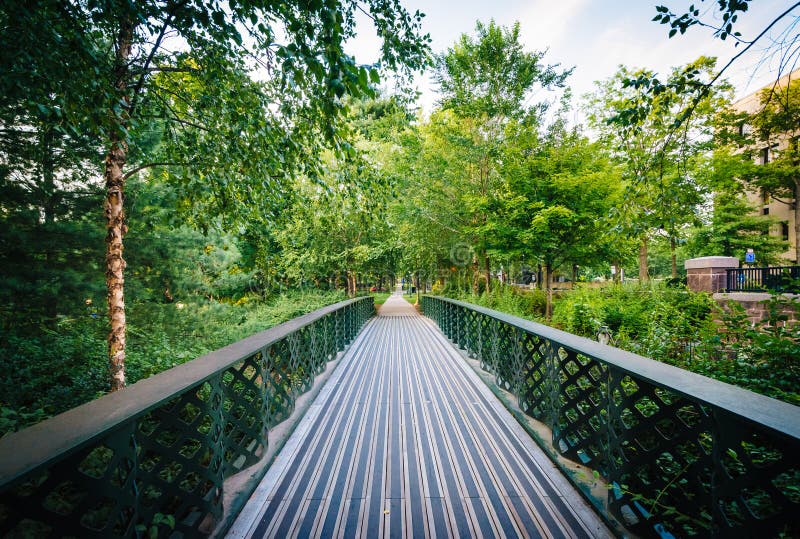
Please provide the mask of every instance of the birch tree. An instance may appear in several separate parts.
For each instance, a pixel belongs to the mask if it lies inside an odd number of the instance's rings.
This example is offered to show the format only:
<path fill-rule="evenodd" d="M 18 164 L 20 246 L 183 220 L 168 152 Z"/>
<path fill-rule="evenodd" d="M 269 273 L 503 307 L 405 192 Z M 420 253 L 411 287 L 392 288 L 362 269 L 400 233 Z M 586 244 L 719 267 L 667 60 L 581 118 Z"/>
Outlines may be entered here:
<path fill-rule="evenodd" d="M 282 179 L 294 172 L 308 141 L 327 140 L 338 150 L 345 148 L 339 139 L 343 95 L 366 95 L 380 78 L 378 66 L 360 65 L 342 49 L 346 40 L 355 34 L 356 12 L 366 13 L 382 40 L 382 66 L 388 70 L 420 68 L 426 61 L 427 38 L 420 35 L 420 13 L 409 14 L 397 0 L 329 1 L 234 2 L 170 0 L 37 0 L 2 4 L 0 16 L 5 31 L 13 20 L 19 26 L 50 37 L 51 47 L 39 48 L 37 41 L 17 39 L 4 52 L 4 65 L 13 67 L 9 98 L 32 108 L 59 111 L 64 131 L 92 132 L 103 148 L 104 217 L 106 233 L 105 272 L 110 330 L 108 340 L 109 378 L 112 392 L 125 386 L 126 324 L 124 294 L 124 239 L 128 225 L 125 212 L 125 184 L 131 175 L 156 165 L 178 173 L 187 203 L 204 199 L 204 193 L 212 193 L 213 208 L 220 213 L 256 206 L 281 194 Z M 73 74 L 47 92 L 30 91 L 30 86 L 48 84 L 46 65 L 73 65 Z M 137 142 L 137 136 L 160 122 L 167 141 L 148 154 Z M 255 72 L 264 83 L 251 82 Z"/>

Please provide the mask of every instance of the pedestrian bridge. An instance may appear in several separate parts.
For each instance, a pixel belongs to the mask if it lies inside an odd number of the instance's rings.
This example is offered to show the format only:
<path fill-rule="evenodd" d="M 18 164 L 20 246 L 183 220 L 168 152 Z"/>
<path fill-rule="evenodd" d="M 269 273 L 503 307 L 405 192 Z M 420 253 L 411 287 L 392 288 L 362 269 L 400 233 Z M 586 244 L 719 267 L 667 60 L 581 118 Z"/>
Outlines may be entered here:
<path fill-rule="evenodd" d="M 449 299 L 424 296 L 421 315 L 400 296 L 394 296 L 375 314 L 371 298 L 356 298 L 316 311 L 170 370 L 0 440 L 0 536 L 19 537 L 602 537 L 618 535 L 661 536 L 798 536 L 800 532 L 800 409 L 626 352 L 518 318 Z"/>

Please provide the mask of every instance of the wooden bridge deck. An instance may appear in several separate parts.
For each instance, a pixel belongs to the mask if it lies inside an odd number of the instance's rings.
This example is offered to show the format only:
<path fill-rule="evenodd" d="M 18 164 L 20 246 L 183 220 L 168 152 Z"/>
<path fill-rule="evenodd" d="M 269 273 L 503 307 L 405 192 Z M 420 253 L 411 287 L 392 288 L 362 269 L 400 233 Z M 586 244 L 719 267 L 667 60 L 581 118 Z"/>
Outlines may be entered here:
<path fill-rule="evenodd" d="M 231 529 L 227 537 L 599 537 L 612 536 L 603 523 L 518 424 L 431 321 L 419 315 L 402 297 L 393 296 L 354 342 Z"/>

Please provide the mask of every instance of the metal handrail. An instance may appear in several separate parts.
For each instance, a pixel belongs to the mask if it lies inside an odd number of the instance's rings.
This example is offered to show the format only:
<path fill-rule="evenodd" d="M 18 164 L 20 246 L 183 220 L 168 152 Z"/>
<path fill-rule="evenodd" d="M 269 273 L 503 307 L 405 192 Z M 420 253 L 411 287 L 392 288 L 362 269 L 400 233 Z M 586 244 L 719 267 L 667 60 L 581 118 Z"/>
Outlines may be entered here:
<path fill-rule="evenodd" d="M 796 456 L 800 451 L 800 408 L 691 372 L 518 317 L 449 298 L 423 296 L 423 310 L 457 346 L 481 361 L 481 367 L 495 375 L 497 384 L 515 395 L 522 411 L 550 426 L 554 451 L 601 473 L 613 486 L 608 495 L 608 511 L 631 530 L 645 536 L 658 535 L 664 528 L 688 536 L 686 525 L 696 533 L 718 535 L 757 533 L 769 535 L 769 530 L 800 532 L 800 498 L 793 490 L 800 480 Z"/>
<path fill-rule="evenodd" d="M 138 507 L 142 485 L 136 485 L 136 469 L 152 454 L 159 471 L 169 470 L 163 459 L 173 458 L 180 479 L 186 482 L 211 482 L 196 492 L 199 502 L 208 501 L 214 515 L 176 523 L 185 535 L 205 535 L 221 516 L 223 480 L 248 464 L 254 463 L 267 445 L 268 431 L 278 416 L 282 417 L 293 407 L 296 396 L 312 384 L 314 375 L 354 338 L 365 321 L 375 313 L 372 296 L 346 300 L 299 317 L 104 396 L 18 432 L 0 438 L 0 517 L 6 505 L 6 521 L 0 520 L 0 536 L 16 527 L 24 514 L 30 519 L 30 511 L 8 515 L 9 509 L 46 503 L 66 483 L 70 489 L 97 488 L 96 477 L 74 468 L 99 466 L 86 460 L 99 461 L 108 468 L 100 474 L 105 481 L 116 473 L 119 485 L 107 489 L 106 496 L 116 488 L 130 506 L 114 508 L 103 522 L 81 527 L 77 506 L 75 520 L 63 519 L 68 527 L 50 533 L 86 536 L 138 536 L 137 526 L 148 525 L 149 516 L 170 511 L 159 507 L 159 500 L 149 500 L 147 509 Z M 201 446 L 196 462 L 173 447 L 163 446 L 159 436 Z M 158 483 L 156 493 L 170 487 L 159 478 L 148 478 Z M 187 413 L 189 422 L 175 421 L 175 414 Z M 43 511 L 44 524 L 48 524 L 47 510 L 37 506 L 36 511 Z M 112 455 L 103 461 L 103 451 Z M 154 423 L 159 431 L 148 431 Z M 193 476 L 185 470 L 194 466 Z M 193 506 L 194 512 L 207 510 Z"/>
<path fill-rule="evenodd" d="M 728 292 L 779 292 L 796 293 L 800 292 L 800 266 L 775 266 L 771 267 L 747 268 L 731 268 L 726 270 L 726 288 Z"/>

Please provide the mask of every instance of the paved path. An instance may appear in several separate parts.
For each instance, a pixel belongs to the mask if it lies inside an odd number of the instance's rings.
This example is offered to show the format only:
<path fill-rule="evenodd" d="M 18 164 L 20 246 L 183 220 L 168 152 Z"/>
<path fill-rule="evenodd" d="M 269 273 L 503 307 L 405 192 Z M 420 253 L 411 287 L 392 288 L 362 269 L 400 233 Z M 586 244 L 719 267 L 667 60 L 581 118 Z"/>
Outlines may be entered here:
<path fill-rule="evenodd" d="M 359 335 L 229 532 L 229 537 L 597 537 L 611 535 L 588 505 L 555 468 L 430 320 L 421 316 L 400 296 L 392 296 Z"/>

